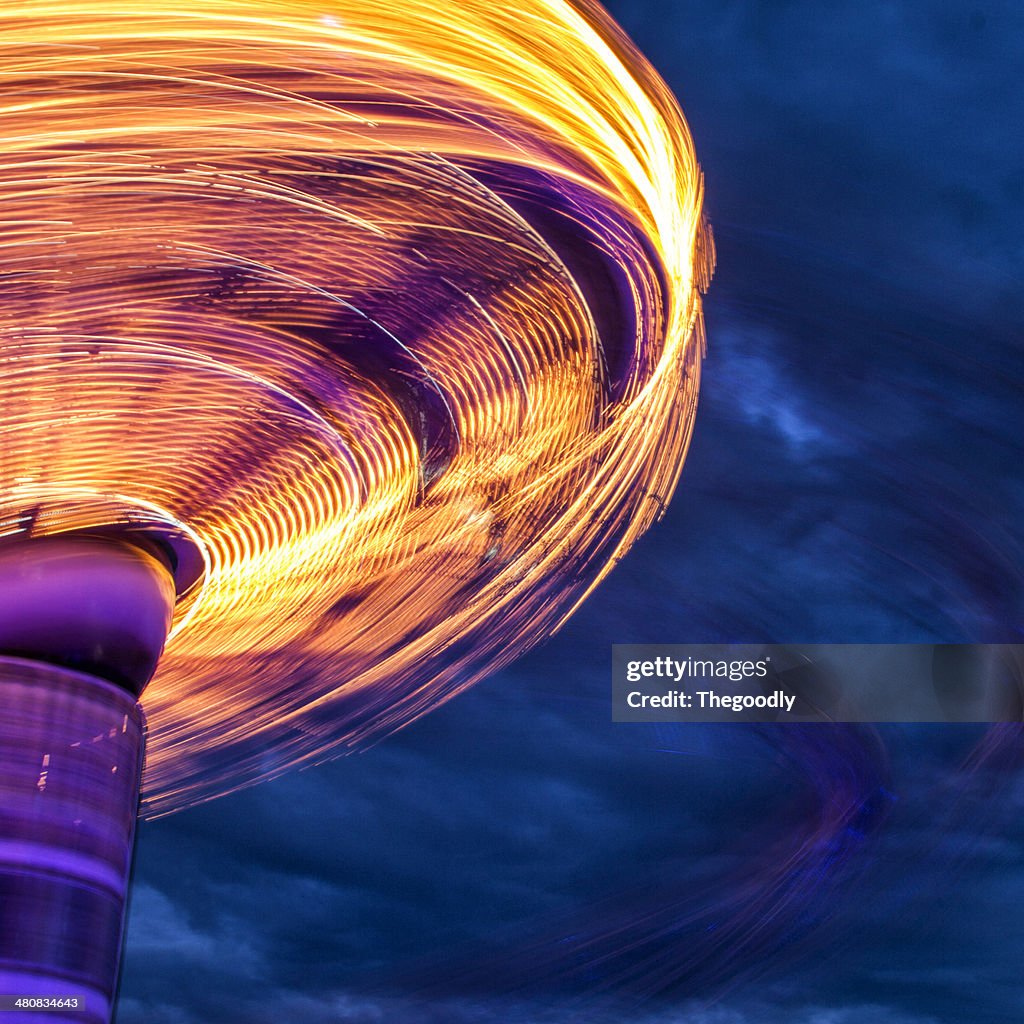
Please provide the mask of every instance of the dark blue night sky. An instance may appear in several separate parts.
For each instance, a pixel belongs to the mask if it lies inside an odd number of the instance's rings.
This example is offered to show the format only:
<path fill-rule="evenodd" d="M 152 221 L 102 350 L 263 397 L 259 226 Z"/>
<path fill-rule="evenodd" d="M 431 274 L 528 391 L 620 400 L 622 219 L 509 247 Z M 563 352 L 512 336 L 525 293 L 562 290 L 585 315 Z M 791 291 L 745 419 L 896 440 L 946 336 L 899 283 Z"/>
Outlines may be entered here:
<path fill-rule="evenodd" d="M 610 9 L 675 90 L 695 133 L 720 260 L 707 302 L 708 354 L 694 443 L 671 508 L 562 632 L 520 663 L 372 750 L 140 827 L 119 1024 L 567 1024 L 991 1024 L 1024 1020 L 1020 965 L 1024 949 L 1024 776 L 1012 735 L 979 767 L 969 759 L 983 735 L 978 727 L 898 727 L 820 732 L 811 740 L 740 726 L 659 728 L 611 724 L 608 691 L 610 642 L 765 641 L 1022 641 L 1024 280 L 1023 7 L 1016 3 L 620 0 Z M 827 830 L 829 806 L 848 792 L 861 793 L 861 814 L 834 835 Z"/>

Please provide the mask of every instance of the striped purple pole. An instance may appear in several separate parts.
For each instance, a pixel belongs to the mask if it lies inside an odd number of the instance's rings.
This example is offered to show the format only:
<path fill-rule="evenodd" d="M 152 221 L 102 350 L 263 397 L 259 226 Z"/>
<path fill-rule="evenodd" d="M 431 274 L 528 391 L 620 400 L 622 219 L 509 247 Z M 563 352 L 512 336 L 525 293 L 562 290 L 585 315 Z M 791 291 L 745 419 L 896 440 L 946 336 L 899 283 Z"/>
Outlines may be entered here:
<path fill-rule="evenodd" d="M 143 718 L 133 695 L 99 678 L 42 663 L 0 656 L 0 996 L 0 1022 L 74 1021 L 80 1024 L 105 1024 L 109 1021 L 116 982 L 137 811 L 143 747 Z"/>
<path fill-rule="evenodd" d="M 169 625 L 175 597 L 170 571 L 157 554 L 109 537 L 60 537 L 0 546 L 0 1024 L 109 1024 L 116 988 L 142 767 L 144 727 L 138 696 L 157 662 Z"/>

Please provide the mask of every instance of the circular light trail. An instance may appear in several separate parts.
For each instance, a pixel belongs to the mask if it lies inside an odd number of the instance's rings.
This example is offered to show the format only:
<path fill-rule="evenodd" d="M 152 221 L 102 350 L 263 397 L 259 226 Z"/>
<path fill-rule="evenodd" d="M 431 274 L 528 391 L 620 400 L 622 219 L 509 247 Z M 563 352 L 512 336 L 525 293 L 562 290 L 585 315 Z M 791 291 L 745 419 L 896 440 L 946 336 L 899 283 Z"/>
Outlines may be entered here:
<path fill-rule="evenodd" d="M 143 812 L 157 815 L 373 740 L 426 712 L 551 632 L 664 507 L 675 485 L 690 436 L 699 381 L 700 299 L 714 256 L 701 216 L 702 184 L 687 127 L 666 87 L 599 8 L 550 0 L 517 0 L 515 12 L 484 2 L 346 2 L 35 0 L 0 5 L 0 542 L 73 530 L 128 528 L 171 533 L 190 548 L 201 576 L 179 600 L 169 644 L 145 700 L 149 729 Z"/>

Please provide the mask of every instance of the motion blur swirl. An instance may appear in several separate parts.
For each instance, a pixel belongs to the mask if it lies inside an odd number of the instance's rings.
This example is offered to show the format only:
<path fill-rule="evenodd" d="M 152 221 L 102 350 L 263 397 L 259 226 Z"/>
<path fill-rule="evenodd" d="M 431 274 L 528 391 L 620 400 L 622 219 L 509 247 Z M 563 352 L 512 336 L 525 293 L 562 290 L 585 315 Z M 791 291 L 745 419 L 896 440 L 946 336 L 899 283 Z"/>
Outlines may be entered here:
<path fill-rule="evenodd" d="M 601 10 L 588 4 L 522 0 L 514 18 L 482 0 L 446 5 L 350 0 L 342 6 L 299 0 L 70 0 L 50 2 L 0 3 L 0 223 L 0 540 L 117 525 L 175 530 L 199 552 L 206 571 L 180 602 L 166 654 L 144 700 L 150 729 L 143 811 L 157 815 L 373 740 L 436 706 L 552 631 L 664 507 L 676 484 L 693 424 L 702 343 L 700 301 L 714 258 L 701 215 L 702 185 L 689 133 L 668 90 Z"/>

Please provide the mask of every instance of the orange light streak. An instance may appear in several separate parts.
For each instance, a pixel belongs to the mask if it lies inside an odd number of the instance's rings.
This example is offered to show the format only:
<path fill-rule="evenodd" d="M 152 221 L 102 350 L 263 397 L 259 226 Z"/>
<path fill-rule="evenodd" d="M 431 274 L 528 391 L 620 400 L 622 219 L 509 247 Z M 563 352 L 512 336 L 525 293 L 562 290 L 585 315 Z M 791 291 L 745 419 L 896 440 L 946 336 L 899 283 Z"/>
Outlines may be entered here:
<path fill-rule="evenodd" d="M 157 815 L 369 742 L 410 722 L 551 633 L 661 511 L 676 485 L 693 424 L 702 344 L 700 300 L 714 257 L 701 217 L 702 183 L 688 129 L 667 89 L 599 7 L 551 0 L 519 0 L 513 13 L 485 0 L 319 3 L 302 0 L 85 0 L 26 2 L 0 4 L 0 539 L 119 523 L 172 523 L 192 536 L 207 565 L 203 580 L 180 603 L 167 651 L 144 699 L 150 729 L 143 812 Z"/>

